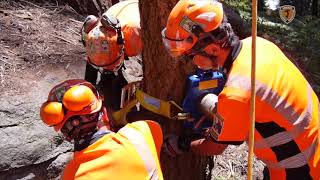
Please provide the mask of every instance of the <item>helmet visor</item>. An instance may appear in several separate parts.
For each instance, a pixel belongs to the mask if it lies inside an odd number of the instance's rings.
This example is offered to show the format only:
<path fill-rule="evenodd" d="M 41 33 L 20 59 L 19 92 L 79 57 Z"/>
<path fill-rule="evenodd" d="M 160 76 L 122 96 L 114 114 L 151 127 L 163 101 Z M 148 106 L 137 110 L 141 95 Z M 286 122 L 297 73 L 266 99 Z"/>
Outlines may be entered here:
<path fill-rule="evenodd" d="M 162 37 L 163 45 L 164 43 L 165 48 L 171 56 L 175 58 L 180 57 L 187 51 L 192 48 L 195 43 L 195 42 L 191 36 L 185 39 L 180 40 L 168 38 L 166 35 L 166 28 L 164 28 L 161 33 Z"/>

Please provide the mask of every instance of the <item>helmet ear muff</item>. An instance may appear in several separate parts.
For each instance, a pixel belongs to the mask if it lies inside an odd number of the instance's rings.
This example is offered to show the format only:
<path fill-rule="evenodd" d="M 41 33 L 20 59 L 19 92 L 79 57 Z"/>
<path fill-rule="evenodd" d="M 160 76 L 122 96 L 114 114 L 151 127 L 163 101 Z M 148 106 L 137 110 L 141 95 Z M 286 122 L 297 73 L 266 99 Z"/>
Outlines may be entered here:
<path fill-rule="evenodd" d="M 86 46 L 86 41 L 87 35 L 98 23 L 98 19 L 97 17 L 93 15 L 88 15 L 90 16 L 87 16 L 80 31 L 81 33 L 81 39 L 84 46 Z"/>
<path fill-rule="evenodd" d="M 84 32 L 87 33 L 88 33 L 96 26 L 98 22 L 98 18 L 97 17 L 93 15 L 88 15 L 90 16 L 87 16 L 84 22 L 82 27 Z"/>
<path fill-rule="evenodd" d="M 103 27 L 107 28 L 111 29 L 110 28 L 115 30 L 117 34 L 117 41 L 118 45 L 123 45 L 124 43 L 124 42 L 121 31 L 121 27 L 120 23 L 118 19 L 109 14 L 106 14 L 106 13 L 102 15 L 101 19 L 101 23 Z"/>
<path fill-rule="evenodd" d="M 120 25 L 120 23 L 118 19 L 109 14 L 103 14 L 101 18 L 101 22 L 104 27 L 109 27 L 110 25 L 112 29 L 113 28 L 115 29 L 119 27 Z"/>
<path fill-rule="evenodd" d="M 201 26 L 190 19 L 189 17 L 185 16 L 181 21 L 179 25 L 180 25 L 180 27 L 184 29 L 186 31 L 194 35 L 198 38 L 200 37 L 200 34 L 205 32 Z"/>
<path fill-rule="evenodd" d="M 63 120 L 65 115 L 62 103 L 58 102 L 50 102 L 46 101 L 48 102 L 43 103 L 40 109 L 40 116 L 43 122 L 49 126 L 53 126 L 58 124 L 62 122 Z"/>
<path fill-rule="evenodd" d="M 200 25 L 193 25 L 192 28 L 192 32 L 191 30 L 192 34 L 193 34 L 198 38 L 199 38 L 201 33 L 204 33 L 204 31 L 201 27 Z"/>
<path fill-rule="evenodd" d="M 229 47 L 231 46 L 230 41 L 232 28 L 230 24 L 231 23 L 224 22 L 215 30 L 210 32 L 210 33 L 213 37 L 213 40 L 217 42 L 219 44 L 221 44 L 221 47 Z"/>

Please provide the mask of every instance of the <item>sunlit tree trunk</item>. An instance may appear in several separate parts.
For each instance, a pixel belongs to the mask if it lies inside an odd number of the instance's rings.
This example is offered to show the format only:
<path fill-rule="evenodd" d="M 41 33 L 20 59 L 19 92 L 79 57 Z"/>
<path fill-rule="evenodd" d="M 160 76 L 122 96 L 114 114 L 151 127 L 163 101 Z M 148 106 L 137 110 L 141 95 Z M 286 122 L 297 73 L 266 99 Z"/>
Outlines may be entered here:
<path fill-rule="evenodd" d="M 139 2 L 144 49 L 143 53 L 144 69 L 144 79 L 145 91 L 151 95 L 166 100 L 173 100 L 179 103 L 182 101 L 184 94 L 184 88 L 187 72 L 191 71 L 192 67 L 190 64 L 186 66 L 183 62 L 173 61 L 165 51 L 161 39 L 161 31 L 165 25 L 170 11 L 177 1 L 173 0 L 172 1 L 164 0 L 140 0 Z M 189 153 L 174 159 L 170 158 L 164 154 L 161 155 L 161 161 L 163 173 L 166 180 L 175 180 L 177 179 L 192 180 L 204 179 L 204 173 L 206 166 L 206 162 L 205 158 L 201 158 L 190 153 Z M 179 132 L 181 124 L 175 121 L 167 119 L 163 119 L 162 121 L 164 133 L 166 134 L 170 132 Z"/>
<path fill-rule="evenodd" d="M 194 68 L 190 62 L 174 61 L 165 50 L 161 38 L 161 30 L 165 27 L 169 13 L 178 0 L 140 0 L 139 3 L 143 41 L 144 47 L 143 53 L 144 71 L 144 90 L 151 95 L 166 100 L 173 100 L 181 104 L 184 96 L 185 84 L 186 77 Z M 211 178 L 210 169 L 213 161 L 212 158 L 202 158 L 189 153 L 174 159 L 169 158 L 164 154 L 162 154 L 161 159 L 162 166 L 165 179 L 170 180 L 182 179 L 186 180 L 190 179 L 195 180 Z M 227 15 L 230 22 L 234 26 L 237 33 L 241 35 L 242 38 L 249 36 L 251 34 L 246 25 L 235 11 L 227 7 L 228 11 Z M 182 130 L 179 122 L 167 119 L 163 119 L 162 121 L 164 133 L 167 134 L 171 132 L 180 133 Z"/>

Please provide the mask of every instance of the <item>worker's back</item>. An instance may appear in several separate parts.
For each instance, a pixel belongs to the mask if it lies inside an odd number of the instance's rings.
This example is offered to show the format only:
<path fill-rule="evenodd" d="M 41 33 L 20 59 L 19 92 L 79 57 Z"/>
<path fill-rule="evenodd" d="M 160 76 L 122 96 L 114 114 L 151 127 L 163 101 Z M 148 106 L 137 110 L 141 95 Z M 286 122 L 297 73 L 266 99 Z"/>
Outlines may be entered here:
<path fill-rule="evenodd" d="M 139 8 L 138 4 L 139 4 L 138 0 L 125 0 L 127 1 L 122 1 L 110 7 L 106 12 L 106 14 L 109 14 L 117 18 L 120 22 L 124 38 L 125 44 L 125 51 L 127 56 L 135 56 L 141 53 L 142 49 L 142 42 L 140 34 L 140 19 Z"/>
<path fill-rule="evenodd" d="M 133 23 L 140 27 L 140 19 L 139 8 L 138 4 L 139 4 L 138 0 L 125 0 L 127 1 L 122 1 L 110 7 L 106 12 L 108 14 L 110 14 L 115 17 L 120 21 L 121 26 L 123 26 L 129 23 Z"/>
<path fill-rule="evenodd" d="M 149 121 L 139 121 L 131 124 L 128 124 L 116 133 L 110 133 L 105 135 L 82 151 L 75 152 L 73 160 L 69 163 L 64 171 L 63 179 L 75 179 L 79 180 L 81 179 L 86 180 L 90 179 L 94 180 L 101 179 L 115 179 L 119 180 L 138 179 L 163 179 L 159 160 L 159 156 L 162 143 L 162 132 L 160 127 L 157 123 Z"/>
<path fill-rule="evenodd" d="M 320 138 L 319 129 L 319 102 L 317 96 L 299 70 L 294 65 L 281 51 L 276 45 L 262 38 L 257 38 L 256 87 L 256 113 L 255 136 L 255 154 L 266 163 L 270 171 L 271 179 L 309 179 L 307 178 L 320 179 L 320 151 L 319 142 Z M 235 138 L 231 137 L 236 135 L 239 141 L 248 139 L 250 91 L 251 87 L 250 81 L 251 73 L 251 38 L 248 38 L 243 41 L 242 49 L 233 64 L 225 88 L 219 96 L 219 101 L 218 112 L 233 119 L 238 119 L 238 122 L 229 122 L 225 121 L 224 127 L 228 132 L 223 129 L 219 140 L 229 141 Z M 226 112 L 233 108 L 233 104 L 237 104 L 237 109 L 233 111 L 234 115 Z M 235 101 L 230 103 L 230 99 Z"/>

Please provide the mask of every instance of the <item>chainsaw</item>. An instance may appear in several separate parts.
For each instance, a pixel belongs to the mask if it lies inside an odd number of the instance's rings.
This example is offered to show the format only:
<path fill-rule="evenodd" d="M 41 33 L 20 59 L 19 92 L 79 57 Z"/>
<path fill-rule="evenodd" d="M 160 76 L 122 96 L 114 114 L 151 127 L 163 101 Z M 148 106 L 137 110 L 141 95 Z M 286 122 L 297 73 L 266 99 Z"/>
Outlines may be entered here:
<path fill-rule="evenodd" d="M 206 117 L 199 107 L 197 102 L 199 102 L 204 95 L 208 94 L 212 94 L 219 95 L 223 88 L 226 82 L 226 77 L 221 71 L 217 70 L 202 70 L 198 69 L 195 74 L 188 75 L 187 82 L 186 95 L 183 101 L 182 107 L 184 112 L 190 114 L 192 120 L 186 121 L 184 123 L 184 128 L 192 130 L 193 133 L 198 134 L 202 134 L 204 130 L 212 126 L 212 120 Z"/>

